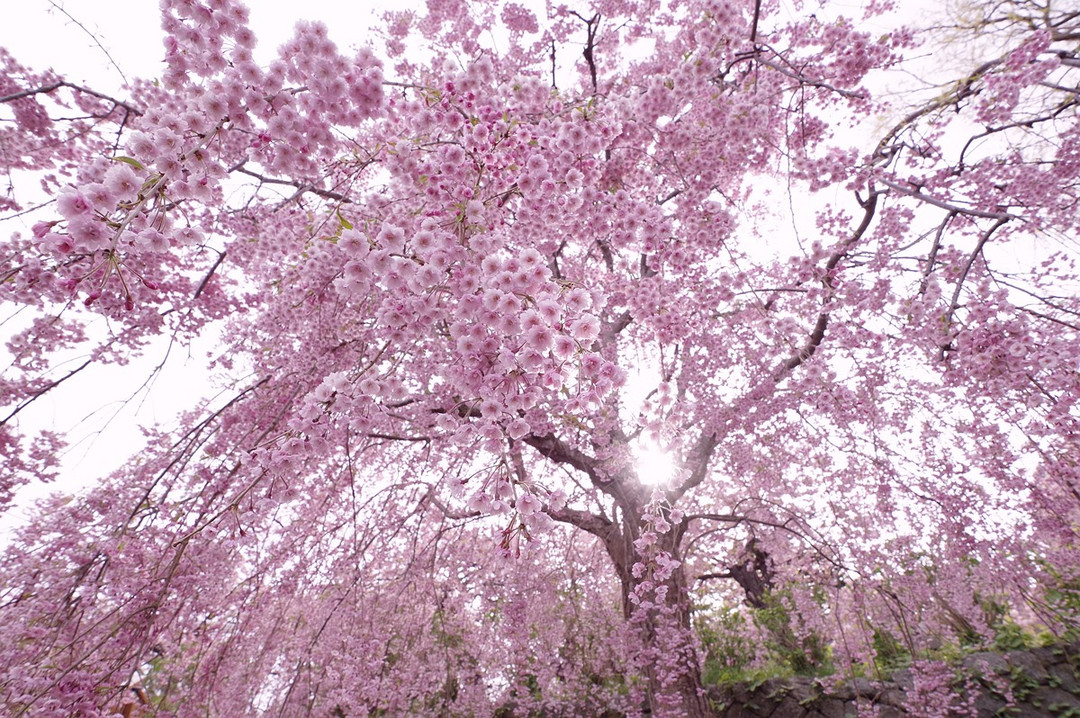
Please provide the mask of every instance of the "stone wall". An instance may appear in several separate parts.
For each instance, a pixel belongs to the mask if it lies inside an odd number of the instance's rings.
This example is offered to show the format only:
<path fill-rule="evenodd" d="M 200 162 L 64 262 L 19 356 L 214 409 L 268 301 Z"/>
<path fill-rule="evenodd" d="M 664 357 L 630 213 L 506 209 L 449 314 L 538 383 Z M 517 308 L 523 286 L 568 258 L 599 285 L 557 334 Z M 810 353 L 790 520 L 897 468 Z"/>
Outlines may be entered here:
<path fill-rule="evenodd" d="M 950 674 L 956 695 L 951 705 L 966 708 L 949 711 L 950 716 L 977 716 L 981 718 L 1031 717 L 1080 718 L 1080 643 L 1071 645 L 998 653 L 979 653 L 968 656 Z M 743 685 L 716 691 L 711 695 L 717 705 L 725 706 L 719 714 L 727 718 L 846 718 L 860 715 L 857 706 L 861 706 L 863 716 L 875 715 L 879 718 L 921 718 L 941 714 L 914 691 L 915 679 L 912 669 L 901 669 L 885 681 L 872 681 L 861 678 L 835 685 L 827 679 L 796 678 L 767 680 L 756 686 Z"/>

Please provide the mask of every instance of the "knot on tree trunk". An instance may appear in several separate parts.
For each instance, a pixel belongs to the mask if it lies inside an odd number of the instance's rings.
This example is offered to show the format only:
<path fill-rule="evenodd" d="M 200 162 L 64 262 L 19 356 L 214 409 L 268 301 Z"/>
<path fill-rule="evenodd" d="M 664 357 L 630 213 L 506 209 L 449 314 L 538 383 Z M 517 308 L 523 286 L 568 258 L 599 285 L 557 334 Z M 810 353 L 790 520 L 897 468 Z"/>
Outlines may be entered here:
<path fill-rule="evenodd" d="M 750 538 L 736 562 L 728 566 L 725 575 L 736 581 L 744 591 L 747 603 L 754 608 L 766 608 L 766 595 L 774 586 L 775 571 L 771 560 L 766 550 L 760 546 L 755 538 Z"/>

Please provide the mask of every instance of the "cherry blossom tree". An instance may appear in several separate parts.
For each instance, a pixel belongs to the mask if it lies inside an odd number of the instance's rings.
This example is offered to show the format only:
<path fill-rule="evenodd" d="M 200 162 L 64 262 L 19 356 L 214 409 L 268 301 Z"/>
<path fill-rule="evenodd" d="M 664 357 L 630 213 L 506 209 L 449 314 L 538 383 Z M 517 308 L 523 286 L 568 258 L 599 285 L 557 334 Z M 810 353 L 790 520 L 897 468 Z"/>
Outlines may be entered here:
<path fill-rule="evenodd" d="M 0 497 L 8 504 L 21 485 L 53 479 L 65 437 L 21 426 L 23 409 L 95 364 L 127 364 L 156 336 L 181 344 L 216 331 L 223 341 L 211 364 L 227 394 L 194 407 L 177 430 L 147 429 L 145 449 L 90 491 L 44 501 L 8 545 L 0 566 L 0 701 L 14 715 L 459 715 L 598 714 L 711 715 L 694 618 L 707 603 L 779 608 L 786 621 L 766 628 L 796 654 L 826 644 L 837 667 L 875 660 L 874 632 L 895 635 L 914 654 L 949 636 L 990 636 L 1002 611 L 1055 633 L 1070 626 L 1051 590 L 1076 581 L 1080 508 L 1077 273 L 1080 17 L 1065 6 L 1020 1 L 973 7 L 923 33 L 900 27 L 887 4 L 875 2 L 847 18 L 824 6 L 745 0 L 600 0 L 575 6 L 430 0 L 423 11 L 388 11 L 367 48 L 341 52 L 324 24 L 303 22 L 269 65 L 256 62 L 246 8 L 232 0 L 162 0 L 165 71 L 114 96 L 77 79 L 30 69 L 0 50 L 0 163 L 8 180 L 0 208 L 11 222 L 30 221 L 4 241 L 3 296 L 11 320 L 2 384 Z M 637 450 L 648 441 L 664 448 L 677 470 L 661 482 L 643 474 Z M 925 79 L 894 94 L 885 79 L 904 72 Z"/>

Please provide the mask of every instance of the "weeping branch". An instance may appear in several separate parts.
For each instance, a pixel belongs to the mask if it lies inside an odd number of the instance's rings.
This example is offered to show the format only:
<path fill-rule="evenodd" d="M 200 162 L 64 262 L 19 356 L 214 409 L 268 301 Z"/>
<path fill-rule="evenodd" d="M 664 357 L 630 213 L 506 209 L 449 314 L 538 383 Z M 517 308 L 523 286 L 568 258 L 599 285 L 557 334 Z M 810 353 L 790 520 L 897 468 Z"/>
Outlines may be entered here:
<path fill-rule="evenodd" d="M 197 300 L 200 296 L 220 265 L 221 265 L 225 258 L 227 253 L 226 251 L 221 251 L 217 259 L 205 276 L 203 277 L 192 298 L 193 300 Z"/>
<path fill-rule="evenodd" d="M 48 383 L 33 393 L 20 403 L 5 417 L 0 422 L 0 426 L 4 425 L 37 399 L 79 373 L 84 369 L 91 364 L 92 360 L 88 358 L 84 363 L 64 376 Z"/>
<path fill-rule="evenodd" d="M 49 94 L 61 88 L 67 88 L 112 103 L 113 109 L 122 108 L 126 115 L 134 115 L 139 116 L 143 114 L 141 110 L 126 102 L 77 84 L 61 80 L 35 88 L 25 90 L 0 97 L 0 104 L 6 103 L 40 94 Z"/>
<path fill-rule="evenodd" d="M 864 212 L 862 220 L 851 237 L 841 245 L 839 249 L 831 255 L 824 267 L 822 282 L 827 291 L 822 300 L 823 305 L 831 302 L 835 290 L 833 274 L 840 262 L 863 237 L 868 230 L 875 215 L 879 193 L 873 192 L 864 200 L 859 200 Z M 814 355 L 824 339 L 829 320 L 829 313 L 823 310 L 819 315 L 811 332 L 802 348 L 786 360 L 773 374 L 773 381 L 778 382 Z"/>
<path fill-rule="evenodd" d="M 1008 221 L 1009 216 L 1000 219 L 984 233 L 980 237 L 974 249 L 968 258 L 957 280 L 947 313 L 944 318 L 944 326 L 950 327 L 956 310 L 958 309 L 960 296 L 965 280 L 976 260 L 982 253 L 983 248 L 993 233 Z M 949 347 L 946 345 L 941 347 L 939 354 L 940 358 L 944 358 L 945 354 Z"/>

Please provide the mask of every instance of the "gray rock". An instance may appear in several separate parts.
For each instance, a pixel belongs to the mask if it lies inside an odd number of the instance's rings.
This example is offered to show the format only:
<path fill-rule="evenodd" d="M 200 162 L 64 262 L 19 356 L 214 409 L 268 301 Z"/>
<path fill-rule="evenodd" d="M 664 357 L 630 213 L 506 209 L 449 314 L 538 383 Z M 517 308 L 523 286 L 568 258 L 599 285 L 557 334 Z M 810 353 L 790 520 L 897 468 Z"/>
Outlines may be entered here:
<path fill-rule="evenodd" d="M 1056 683 L 1058 687 L 1073 687 L 1073 691 L 1080 682 L 1080 678 L 1074 668 L 1069 663 L 1059 663 L 1049 667 L 1048 671 L 1050 676 L 1048 680 L 1052 683 Z"/>
<path fill-rule="evenodd" d="M 849 708 L 843 701 L 835 698 L 826 698 L 819 701 L 816 710 L 822 718 L 844 718 L 855 715 L 853 708 Z"/>
<path fill-rule="evenodd" d="M 809 710 L 791 695 L 788 695 L 779 703 L 770 715 L 770 718 L 805 718 Z"/>
<path fill-rule="evenodd" d="M 852 701 L 859 697 L 874 699 L 879 691 L 873 682 L 865 678 L 857 678 L 852 681 L 847 682 L 843 684 L 835 691 L 834 695 L 844 701 Z"/>
<path fill-rule="evenodd" d="M 987 691 L 981 691 L 977 697 L 975 703 L 978 718 L 998 718 L 999 712 L 1008 705 L 1005 701 Z"/>
<path fill-rule="evenodd" d="M 1080 669 L 1072 663 L 1080 657 L 1080 645 L 1044 648 L 1002 654 L 989 652 L 974 654 L 964 659 L 959 672 L 971 677 L 956 684 L 960 691 L 965 685 L 978 691 L 972 702 L 970 694 L 962 696 L 959 705 L 973 705 L 978 718 L 1059 718 L 1068 711 L 1080 711 Z M 718 702 L 724 702 L 731 707 L 719 713 L 726 718 L 856 718 L 858 705 L 876 707 L 879 718 L 920 718 L 917 707 L 909 714 L 907 701 L 913 683 L 911 670 L 904 669 L 895 672 L 888 681 L 873 681 L 863 678 L 824 685 L 818 680 L 801 677 L 789 679 L 770 679 L 751 690 L 749 686 L 734 687 L 721 691 L 710 691 Z M 1008 706 L 1001 692 L 1012 690 L 1016 702 Z"/>
<path fill-rule="evenodd" d="M 963 662 L 966 669 L 973 674 L 978 675 L 1007 675 L 1010 671 L 1010 667 L 1004 656 L 998 653 L 982 652 L 967 657 Z"/>
<path fill-rule="evenodd" d="M 878 718 L 909 718 L 907 712 L 900 709 L 889 706 L 885 706 L 880 708 L 877 714 Z"/>
<path fill-rule="evenodd" d="M 1044 662 L 1034 652 L 1028 651 L 1011 651 L 1006 654 L 1006 659 L 1012 668 L 1020 671 L 1024 676 L 1033 680 L 1038 683 L 1042 683 L 1047 679 L 1048 675 Z"/>
<path fill-rule="evenodd" d="M 907 668 L 895 672 L 891 678 L 891 682 L 895 684 L 904 691 L 911 691 L 914 684 L 911 670 Z"/>
<path fill-rule="evenodd" d="M 907 697 L 906 692 L 895 687 L 884 687 L 877 697 L 876 702 L 880 705 L 890 706 L 898 708 L 905 708 L 907 704 Z"/>
<path fill-rule="evenodd" d="M 1064 690 L 1047 686 L 1041 686 L 1032 693 L 1027 702 L 1045 711 L 1049 711 L 1052 706 L 1060 706 L 1060 710 L 1050 712 L 1056 715 L 1069 708 L 1080 708 L 1080 698 Z"/>

